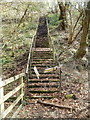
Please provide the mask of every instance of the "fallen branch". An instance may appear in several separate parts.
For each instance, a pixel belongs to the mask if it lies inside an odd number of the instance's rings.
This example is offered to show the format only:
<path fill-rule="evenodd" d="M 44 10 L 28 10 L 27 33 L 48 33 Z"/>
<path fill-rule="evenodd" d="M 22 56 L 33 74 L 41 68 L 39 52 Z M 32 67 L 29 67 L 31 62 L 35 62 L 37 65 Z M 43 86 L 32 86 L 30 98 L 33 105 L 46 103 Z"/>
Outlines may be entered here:
<path fill-rule="evenodd" d="M 72 110 L 72 108 L 68 106 L 62 106 L 57 104 L 44 102 L 40 100 L 38 100 L 37 103 L 44 104 L 42 105 L 55 107 L 62 109 L 67 109 Z"/>

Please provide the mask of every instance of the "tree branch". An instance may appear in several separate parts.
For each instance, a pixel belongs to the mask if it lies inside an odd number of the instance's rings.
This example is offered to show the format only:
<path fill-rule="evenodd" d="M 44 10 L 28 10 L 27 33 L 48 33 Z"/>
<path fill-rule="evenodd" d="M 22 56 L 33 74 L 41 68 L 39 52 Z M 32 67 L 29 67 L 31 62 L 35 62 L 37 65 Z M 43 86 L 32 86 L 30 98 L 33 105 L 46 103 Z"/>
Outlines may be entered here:
<path fill-rule="evenodd" d="M 72 110 L 72 108 L 68 106 L 62 106 L 57 104 L 44 102 L 39 100 L 36 102 L 44 105 L 47 106 L 49 106 L 56 107 L 61 109 L 65 109 Z"/>

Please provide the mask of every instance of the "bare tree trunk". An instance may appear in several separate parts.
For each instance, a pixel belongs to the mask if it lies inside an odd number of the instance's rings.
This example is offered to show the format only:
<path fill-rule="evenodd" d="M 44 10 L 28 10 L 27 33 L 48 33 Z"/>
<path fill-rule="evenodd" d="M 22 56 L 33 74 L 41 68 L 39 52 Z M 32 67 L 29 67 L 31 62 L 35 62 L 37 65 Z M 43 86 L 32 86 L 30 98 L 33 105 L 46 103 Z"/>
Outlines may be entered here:
<path fill-rule="evenodd" d="M 81 31 L 82 30 L 82 26 L 77 33 L 76 34 L 75 36 L 75 30 L 79 21 L 83 14 L 83 12 L 81 11 L 79 16 L 78 17 L 74 26 L 73 26 L 72 22 L 72 18 L 71 11 L 69 11 L 70 19 L 70 24 L 69 33 L 68 44 L 72 44 L 75 40 Z"/>
<path fill-rule="evenodd" d="M 61 20 L 60 25 L 59 23 L 58 29 L 65 30 L 66 26 L 65 22 L 66 20 L 66 9 L 65 5 L 61 2 L 58 2 L 59 7 L 60 11 L 60 15 L 59 20 Z"/>
<path fill-rule="evenodd" d="M 78 58 L 83 58 L 83 57 L 86 53 L 87 37 L 89 28 L 90 16 L 88 11 L 86 10 L 85 9 L 86 15 L 86 16 L 83 22 L 83 26 L 82 30 L 83 30 L 81 37 L 80 44 L 80 46 L 76 53 L 75 57 Z M 89 1 L 89 3 L 90 3 L 90 2 Z M 90 5 L 89 6 L 90 8 Z M 89 8 L 88 7 L 88 9 L 89 9 Z"/>

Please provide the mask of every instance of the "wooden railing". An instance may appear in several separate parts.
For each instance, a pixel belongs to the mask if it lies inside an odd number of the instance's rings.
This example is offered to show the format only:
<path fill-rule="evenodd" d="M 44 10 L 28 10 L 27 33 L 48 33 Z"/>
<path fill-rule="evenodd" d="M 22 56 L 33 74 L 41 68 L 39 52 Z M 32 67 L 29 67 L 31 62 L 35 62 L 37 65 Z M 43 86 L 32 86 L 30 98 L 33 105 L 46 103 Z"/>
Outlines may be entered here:
<path fill-rule="evenodd" d="M 22 73 L 13 77 L 10 78 L 3 81 L 2 82 L 2 78 L 0 78 L 0 120 L 3 118 L 7 118 L 6 117 L 11 111 L 12 113 L 13 108 L 20 102 L 20 104 L 16 111 L 10 118 L 16 118 L 16 116 L 21 108 L 22 107 L 23 99 L 25 94 L 24 87 L 26 86 L 23 80 L 24 76 L 28 82 L 30 72 L 31 64 L 32 50 L 33 47 L 35 47 L 35 42 L 36 32 L 34 36 L 33 34 L 32 40 L 30 46 L 30 48 L 28 58 L 26 69 L 25 73 Z M 12 82 L 17 82 L 15 81 L 20 81 L 20 82 L 19 86 L 16 87 L 8 93 L 4 95 L 5 87 L 8 85 L 14 83 Z M 20 94 L 19 95 L 7 109 L 5 109 L 5 102 L 18 92 L 20 91 Z M 36 30 L 37 32 L 37 27 Z"/>
<path fill-rule="evenodd" d="M 49 30 L 49 26 L 48 29 L 48 38 L 50 43 L 50 47 L 53 51 L 53 61 L 55 61 L 56 65 L 59 66 L 60 66 L 60 62 L 57 60 L 59 59 L 57 53 L 56 55 L 56 50 L 54 46 L 54 44 L 51 37 Z M 59 80 L 60 80 L 59 84 L 60 94 L 61 92 L 61 85 L 62 87 L 61 83 L 62 85 L 61 76 L 62 71 L 61 68 L 60 68 L 57 74 L 59 74 Z M 47 27 L 48 25 L 48 19 L 47 21 Z M 58 44 L 59 44 L 59 43 L 58 42 Z"/>
<path fill-rule="evenodd" d="M 16 111 L 11 118 L 15 118 L 15 117 L 19 111 L 22 106 L 23 99 L 24 93 L 24 85 L 23 78 L 25 75 L 25 73 L 20 73 L 22 74 L 17 75 L 14 77 L 12 77 L 3 81 L 1 79 L 0 82 L 0 120 L 3 118 L 5 118 L 13 109 L 20 101 L 20 105 Z M 18 81 L 19 79 L 20 83 L 19 86 L 16 87 L 11 91 L 5 95 L 4 94 L 4 90 L 5 86 L 14 82 Z M 18 92 L 19 91 L 20 91 L 20 95 L 18 96 L 14 102 L 12 102 L 10 106 L 5 110 L 4 106 L 5 108 L 5 101 L 12 97 L 14 94 Z"/>
<path fill-rule="evenodd" d="M 32 51 L 32 48 L 35 48 L 36 32 L 37 32 L 38 27 L 36 28 L 35 34 L 33 35 L 32 40 L 31 40 L 30 49 L 29 49 L 28 61 L 27 61 L 27 66 L 26 66 L 26 76 L 27 76 L 27 80 L 29 79 L 29 76 L 31 72 L 30 70 L 31 70 L 31 63 L 32 63 L 33 51 Z M 38 18 L 39 19 L 39 18 Z M 28 81 L 27 82 L 28 82 Z M 27 83 L 28 84 L 28 83 Z"/>

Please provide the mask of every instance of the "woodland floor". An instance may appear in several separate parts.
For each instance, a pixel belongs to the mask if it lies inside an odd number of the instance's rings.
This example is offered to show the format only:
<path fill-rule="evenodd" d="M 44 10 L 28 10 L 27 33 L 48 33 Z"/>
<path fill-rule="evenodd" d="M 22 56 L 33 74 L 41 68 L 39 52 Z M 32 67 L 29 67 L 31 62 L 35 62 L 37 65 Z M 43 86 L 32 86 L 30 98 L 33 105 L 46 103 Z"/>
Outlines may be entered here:
<path fill-rule="evenodd" d="M 61 90 L 62 94 L 58 98 L 48 99 L 39 99 L 45 102 L 57 104 L 65 106 L 69 106 L 73 108 L 74 108 L 74 110 L 70 110 L 57 108 L 56 107 L 44 106 L 38 103 L 37 104 L 38 99 L 30 99 L 28 98 L 26 99 L 23 107 L 17 116 L 17 118 L 85 118 L 83 119 L 88 118 L 88 114 L 89 112 L 87 106 L 88 108 L 88 72 L 86 67 L 85 66 L 84 62 L 79 60 L 75 62 L 72 58 L 71 60 L 72 54 L 70 52 L 71 47 L 70 49 L 66 50 L 68 51 L 64 53 L 66 54 L 62 54 L 61 56 L 64 60 L 61 61 L 61 64 L 63 64 L 62 69 L 62 92 Z M 66 33 L 61 32 L 62 37 L 60 37 L 60 41 L 62 42 L 64 49 L 66 46 Z M 69 95 L 67 94 L 73 94 L 75 95 L 77 99 L 69 98 L 67 98 L 66 100 L 65 95 Z M 76 43 L 74 43 L 73 45 L 74 47 Z M 83 63 L 84 65 L 84 66 L 82 65 Z M 73 50 L 73 47 L 72 48 Z M 81 67 L 82 66 L 84 67 Z"/>

